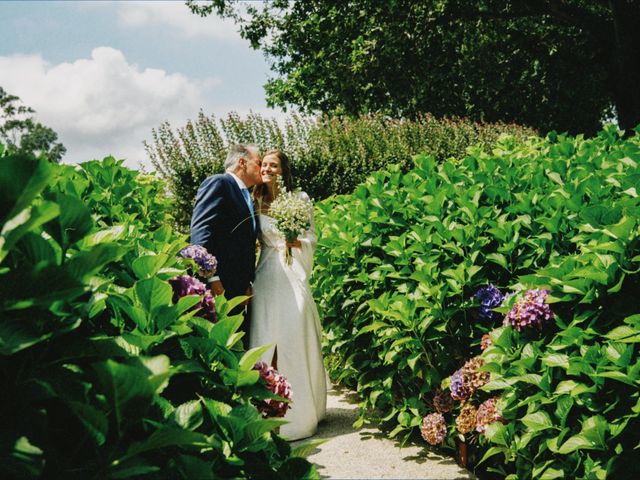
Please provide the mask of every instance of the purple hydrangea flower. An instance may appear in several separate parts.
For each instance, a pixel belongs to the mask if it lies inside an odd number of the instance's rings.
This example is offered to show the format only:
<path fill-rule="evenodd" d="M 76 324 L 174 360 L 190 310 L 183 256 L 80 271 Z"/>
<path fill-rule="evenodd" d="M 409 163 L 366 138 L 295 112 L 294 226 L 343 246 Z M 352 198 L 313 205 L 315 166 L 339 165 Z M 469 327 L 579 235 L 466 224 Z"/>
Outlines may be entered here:
<path fill-rule="evenodd" d="M 172 300 L 174 304 L 182 297 L 190 295 L 199 295 L 203 296 L 203 300 L 192 308 L 197 311 L 197 315 L 202 317 L 212 322 L 217 320 L 215 301 L 211 293 L 201 281 L 188 275 L 181 275 L 169 280 L 173 290 L 173 296 Z"/>
<path fill-rule="evenodd" d="M 201 277 L 206 278 L 213 276 L 217 268 L 217 261 L 215 257 L 209 253 L 205 247 L 198 245 L 190 245 L 180 250 L 179 255 L 183 258 L 188 258 L 193 259 L 200 269 L 198 273 Z"/>
<path fill-rule="evenodd" d="M 546 298 L 549 294 L 549 290 L 542 290 L 536 289 L 527 291 L 522 299 L 517 301 L 510 312 L 505 316 L 504 325 L 510 325 L 519 331 L 524 327 L 528 327 L 535 326 L 542 329 L 542 323 L 552 320 L 553 314 L 549 305 L 545 303 Z"/>
<path fill-rule="evenodd" d="M 493 321 L 500 319 L 501 314 L 492 310 L 502 304 L 504 296 L 497 287 L 490 283 L 488 286 L 480 288 L 476 293 L 475 296 L 480 302 L 479 317 L 484 320 Z"/>
<path fill-rule="evenodd" d="M 288 401 L 282 401 L 275 399 L 265 399 L 258 401 L 256 406 L 258 410 L 262 412 L 265 417 L 284 417 L 287 411 L 290 407 L 290 403 L 292 400 L 292 393 L 291 386 L 284 376 L 278 373 L 274 368 L 270 366 L 263 360 L 255 364 L 254 369 L 258 371 L 267 384 L 267 388 L 274 394 L 286 399 Z"/>
<path fill-rule="evenodd" d="M 469 397 L 471 393 L 466 387 L 462 374 L 462 369 L 458 369 L 451 377 L 451 383 L 450 387 L 451 393 L 452 398 L 459 401 L 463 400 Z"/>

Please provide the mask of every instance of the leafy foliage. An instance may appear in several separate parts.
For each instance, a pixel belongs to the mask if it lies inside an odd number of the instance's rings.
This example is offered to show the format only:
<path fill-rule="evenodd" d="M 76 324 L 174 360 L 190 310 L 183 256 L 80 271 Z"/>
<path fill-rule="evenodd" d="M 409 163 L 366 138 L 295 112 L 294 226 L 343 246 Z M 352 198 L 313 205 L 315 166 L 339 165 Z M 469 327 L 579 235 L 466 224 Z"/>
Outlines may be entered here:
<path fill-rule="evenodd" d="M 19 97 L 8 93 L 0 86 L 0 142 L 5 143 L 7 149 L 13 151 L 40 153 L 44 154 L 50 161 L 59 162 L 67 150 L 58 140 L 57 134 L 51 129 L 34 120 L 30 115 L 36 112 L 31 108 L 21 104 Z"/>
<path fill-rule="evenodd" d="M 439 388 L 448 388 L 451 375 L 470 358 L 480 354 L 481 337 L 488 332 L 493 344 L 480 356 L 481 371 L 491 372 L 490 381 L 467 401 L 468 406 L 502 393 L 498 406 L 507 422 L 488 425 L 477 446 L 484 467 L 513 478 L 603 478 L 613 475 L 630 479 L 633 454 L 640 440 L 637 427 L 640 414 L 640 364 L 638 360 L 640 272 L 640 199 L 636 188 L 640 183 L 640 134 L 625 142 L 614 128 L 608 128 L 591 141 L 551 133 L 544 139 L 517 140 L 503 137 L 491 151 L 471 147 L 465 157 L 438 163 L 430 156 L 417 156 L 414 169 L 404 175 L 396 165 L 373 175 L 351 195 L 332 198 L 317 204 L 316 222 L 319 233 L 314 290 L 325 319 L 326 353 L 332 357 L 332 376 L 362 394 L 360 425 L 372 414 L 381 418 L 393 437 L 416 438 L 423 417 L 434 410 L 433 398 Z M 490 284 L 517 292 L 526 288 L 548 289 L 554 320 L 520 331 L 498 325 L 483 309 L 474 293 Z M 451 427 L 444 448 L 455 448 L 454 417 L 462 411 L 460 403 L 446 418 Z M 518 297 L 511 296 L 499 310 L 504 316 Z M 476 434 L 466 434 L 466 441 L 479 441 Z"/>
<path fill-rule="evenodd" d="M 188 229 L 194 200 L 198 187 L 207 176 L 222 171 L 229 144 L 241 142 L 254 143 L 265 149 L 280 148 L 291 158 L 294 182 L 313 198 L 322 199 L 334 194 L 349 193 L 372 172 L 391 164 L 400 164 L 403 170 L 411 168 L 411 156 L 422 151 L 432 155 L 439 161 L 463 155 L 467 147 L 474 144 L 492 145 L 502 133 L 508 133 L 521 138 L 534 134 L 531 130 L 514 125 L 477 123 L 459 119 L 437 119 L 431 116 L 419 116 L 413 120 L 391 120 L 382 115 L 364 116 L 356 119 L 340 118 L 314 118 L 291 115 L 282 127 L 274 120 L 251 114 L 244 119 L 233 113 L 222 119 L 209 118 L 201 112 L 196 121 L 174 131 L 168 122 L 153 130 L 153 144 L 145 144 L 152 164 L 167 182 L 174 204 L 172 211 L 181 230 Z"/>
<path fill-rule="evenodd" d="M 189 0 L 192 11 L 204 15 L 213 13 L 234 18 L 253 48 L 262 50 L 270 61 L 274 76 L 265 86 L 268 103 L 285 107 L 293 104 L 304 111 L 355 116 L 365 113 L 380 112 L 396 117 L 411 117 L 427 111 L 437 116 L 465 116 L 476 120 L 514 122 L 531 126 L 543 132 L 554 130 L 595 134 L 614 104 L 621 127 L 630 130 L 640 122 L 640 101 L 635 93 L 640 82 L 640 59 L 632 53 L 640 49 L 640 36 L 636 27 L 640 19 L 640 5 L 630 1 L 597 2 L 584 0 L 546 1 L 480 1 L 436 0 L 418 2 L 406 0 L 360 0 L 345 2 L 318 0 L 276 0 L 260 6 L 247 6 L 228 0 L 210 0 L 204 3 Z"/>
<path fill-rule="evenodd" d="M 0 156 L 0 370 L 3 388 L 3 407 L 0 411 L 0 471 L 3 478 L 304 478 L 317 475 L 308 461 L 293 455 L 288 443 L 273 432 L 283 420 L 265 420 L 251 402 L 272 397 L 254 369 L 256 351 L 243 352 L 237 330 L 243 319 L 228 313 L 242 298 L 232 300 L 216 299 L 217 320 L 214 324 L 200 317 L 195 305 L 203 300 L 200 294 L 174 300 L 169 280 L 190 268 L 193 262 L 177 257 L 186 240 L 166 226 L 168 204 L 161 194 L 164 186 L 154 178 L 124 168 L 113 158 L 88 162 L 77 167 L 50 164 L 45 158 L 5 153 Z"/>

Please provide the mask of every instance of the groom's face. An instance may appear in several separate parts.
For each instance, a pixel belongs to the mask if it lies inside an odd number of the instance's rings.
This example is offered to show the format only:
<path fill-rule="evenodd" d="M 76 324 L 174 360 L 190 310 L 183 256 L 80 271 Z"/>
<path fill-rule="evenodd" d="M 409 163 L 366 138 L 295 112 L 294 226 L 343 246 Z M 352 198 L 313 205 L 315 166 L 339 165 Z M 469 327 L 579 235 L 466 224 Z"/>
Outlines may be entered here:
<path fill-rule="evenodd" d="M 251 150 L 251 157 L 246 159 L 245 158 L 246 171 L 246 177 L 245 184 L 249 187 L 258 184 L 262 183 L 261 172 L 261 157 L 257 151 Z"/>

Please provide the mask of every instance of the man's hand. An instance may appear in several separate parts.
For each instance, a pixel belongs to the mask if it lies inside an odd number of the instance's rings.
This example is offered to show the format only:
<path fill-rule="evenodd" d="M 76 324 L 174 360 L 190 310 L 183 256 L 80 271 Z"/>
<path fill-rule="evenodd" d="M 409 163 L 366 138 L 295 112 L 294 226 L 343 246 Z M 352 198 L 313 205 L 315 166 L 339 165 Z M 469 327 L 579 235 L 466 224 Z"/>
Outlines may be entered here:
<path fill-rule="evenodd" d="M 215 296 L 219 296 L 224 294 L 224 290 L 225 290 L 221 281 L 219 280 L 214 280 L 211 284 L 211 289 Z"/>

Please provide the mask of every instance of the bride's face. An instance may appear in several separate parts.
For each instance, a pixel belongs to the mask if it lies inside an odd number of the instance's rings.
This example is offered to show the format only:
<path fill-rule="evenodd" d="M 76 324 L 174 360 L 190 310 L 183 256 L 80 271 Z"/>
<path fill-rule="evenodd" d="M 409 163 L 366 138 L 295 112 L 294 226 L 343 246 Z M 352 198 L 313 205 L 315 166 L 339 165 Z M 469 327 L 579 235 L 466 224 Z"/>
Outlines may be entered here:
<path fill-rule="evenodd" d="M 282 170 L 279 158 L 275 155 L 271 154 L 264 157 L 262 161 L 261 171 L 261 175 L 263 183 L 269 183 L 275 181 L 276 176 L 282 175 Z"/>

